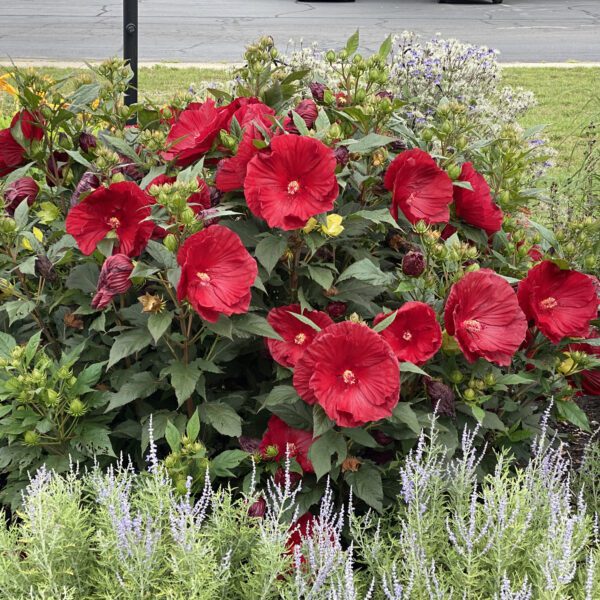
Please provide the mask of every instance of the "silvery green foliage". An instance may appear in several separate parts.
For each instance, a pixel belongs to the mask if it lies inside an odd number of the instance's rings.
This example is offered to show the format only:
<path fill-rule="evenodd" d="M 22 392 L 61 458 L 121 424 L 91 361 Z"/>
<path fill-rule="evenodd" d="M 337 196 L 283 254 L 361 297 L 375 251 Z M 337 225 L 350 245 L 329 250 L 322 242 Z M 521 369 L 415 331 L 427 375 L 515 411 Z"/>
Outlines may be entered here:
<path fill-rule="evenodd" d="M 461 458 L 448 459 L 438 439 L 439 429 L 435 424 L 400 465 L 397 504 L 381 518 L 372 513 L 357 517 L 350 497 L 346 506 L 338 506 L 328 485 L 309 533 L 300 546 L 289 547 L 290 523 L 299 518 L 297 503 L 300 486 L 294 487 L 288 476 L 280 487 L 271 482 L 265 491 L 251 490 L 247 497 L 235 500 L 230 490 L 212 490 L 208 476 L 201 496 L 175 494 L 162 466 L 151 455 L 148 473 L 137 473 L 124 461 L 114 468 L 78 474 L 76 466 L 64 477 L 42 468 L 25 491 L 20 521 L 0 527 L 0 593 L 2 598 L 63 600 L 155 598 L 186 599 L 437 600 L 483 598 L 498 600 L 595 599 L 600 595 L 600 560 L 598 518 L 586 506 L 583 494 L 571 492 L 570 465 L 562 450 L 537 442 L 533 459 L 524 468 L 514 468 L 508 456 L 500 455 L 495 472 L 480 480 L 479 455 L 474 448 L 475 431 L 463 433 Z M 264 518 L 249 517 L 248 507 L 262 494 L 266 502 Z"/>

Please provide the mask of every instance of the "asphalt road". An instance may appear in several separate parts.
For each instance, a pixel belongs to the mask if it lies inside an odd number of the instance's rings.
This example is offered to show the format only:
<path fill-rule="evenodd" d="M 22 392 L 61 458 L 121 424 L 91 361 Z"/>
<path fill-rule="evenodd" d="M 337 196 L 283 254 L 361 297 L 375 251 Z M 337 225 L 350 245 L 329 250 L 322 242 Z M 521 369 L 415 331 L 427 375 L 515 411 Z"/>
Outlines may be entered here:
<path fill-rule="evenodd" d="M 139 0 L 140 26 L 140 61 L 218 62 L 239 60 L 244 45 L 264 33 L 272 34 L 281 48 L 291 39 L 317 40 L 323 47 L 339 47 L 356 28 L 360 28 L 363 49 L 375 49 L 388 33 L 410 30 L 430 36 L 434 33 L 500 49 L 503 62 L 524 62 L 600 61 L 600 0 L 505 0 L 505 4 L 492 4 L 487 0 L 466 0 L 439 5 L 436 0 L 358 0 L 354 3 L 322 2 L 297 2 L 290 0 Z M 100 59 L 122 52 L 122 0 L 0 0 L 0 58 L 65 60 Z"/>

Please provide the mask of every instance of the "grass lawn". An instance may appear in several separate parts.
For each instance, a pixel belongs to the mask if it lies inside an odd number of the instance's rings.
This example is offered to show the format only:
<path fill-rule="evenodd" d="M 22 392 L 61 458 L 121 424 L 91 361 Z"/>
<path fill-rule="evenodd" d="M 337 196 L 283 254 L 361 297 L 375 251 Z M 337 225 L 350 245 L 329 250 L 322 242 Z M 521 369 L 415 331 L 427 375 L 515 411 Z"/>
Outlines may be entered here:
<path fill-rule="evenodd" d="M 541 124 L 547 124 L 546 132 L 555 148 L 559 151 L 557 170 L 552 175 L 559 178 L 566 172 L 573 170 L 582 154 L 582 132 L 593 121 L 600 122 L 600 68 L 575 67 L 571 68 L 552 68 L 548 67 L 532 68 L 506 67 L 503 72 L 503 79 L 506 84 L 525 87 L 535 93 L 538 103 L 521 121 L 524 127 Z M 228 78 L 228 70 L 187 68 L 157 67 L 141 68 L 139 87 L 141 96 L 149 96 L 158 101 L 165 100 L 176 92 L 185 90 L 192 86 L 197 87 L 204 82 L 219 82 Z M 10 99 L 6 94 L 0 94 L 0 126 L 4 126 L 13 109 Z M 63 77 L 77 70 L 45 67 L 39 70 L 56 78 Z M 0 74 L 7 68 L 0 66 Z"/>

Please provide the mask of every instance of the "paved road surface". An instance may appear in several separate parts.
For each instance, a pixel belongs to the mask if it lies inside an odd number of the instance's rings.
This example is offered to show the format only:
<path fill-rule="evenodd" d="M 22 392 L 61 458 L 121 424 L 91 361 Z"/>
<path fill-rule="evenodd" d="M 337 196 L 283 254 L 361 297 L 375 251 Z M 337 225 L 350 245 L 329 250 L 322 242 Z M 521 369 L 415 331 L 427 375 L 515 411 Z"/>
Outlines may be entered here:
<path fill-rule="evenodd" d="M 435 33 L 497 48 L 502 51 L 501 60 L 512 62 L 600 61 L 600 0 L 505 0 L 504 4 L 494 5 L 484 0 L 476 0 L 439 4 L 434 0 L 358 0 L 354 3 L 297 2 L 290 0 L 140 0 L 140 61 L 218 62 L 238 60 L 245 44 L 264 33 L 272 34 L 281 47 L 290 39 L 316 40 L 325 47 L 338 47 L 360 25 L 363 48 L 374 49 L 388 33 L 408 29 L 430 36 Z M 0 0 L 0 58 L 70 60 L 101 59 L 121 52 L 122 0 Z"/>

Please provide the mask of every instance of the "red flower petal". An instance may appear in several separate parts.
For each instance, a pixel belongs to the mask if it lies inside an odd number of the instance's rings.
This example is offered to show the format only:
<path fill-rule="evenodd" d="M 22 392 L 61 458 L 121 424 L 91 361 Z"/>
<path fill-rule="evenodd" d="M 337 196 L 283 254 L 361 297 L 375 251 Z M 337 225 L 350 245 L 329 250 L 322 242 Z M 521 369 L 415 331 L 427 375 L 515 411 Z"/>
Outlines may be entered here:
<path fill-rule="evenodd" d="M 520 308 L 515 292 L 507 281 L 489 269 L 482 269 L 472 273 L 468 273 L 451 288 L 445 308 L 445 325 L 449 334 L 455 336 L 457 342 L 468 361 L 473 363 L 480 357 L 502 366 L 510 365 L 512 358 L 525 338 L 527 327 L 526 319 Z"/>
<path fill-rule="evenodd" d="M 427 304 L 420 302 L 408 302 L 396 311 L 396 316 L 391 324 L 379 334 L 389 343 L 399 361 L 407 361 L 417 365 L 421 365 L 434 356 L 441 347 L 442 339 L 442 331 L 437 321 L 435 311 Z M 378 314 L 372 323 L 375 325 L 390 315 L 388 314 Z"/>
<path fill-rule="evenodd" d="M 307 431 L 296 429 L 291 427 L 278 417 L 273 414 L 268 423 L 268 427 L 262 439 L 259 447 L 259 451 L 263 457 L 267 458 L 267 448 L 274 447 L 277 449 L 277 454 L 272 459 L 278 461 L 282 461 L 286 459 L 286 452 L 288 452 L 290 457 L 295 459 L 302 468 L 304 472 L 310 473 L 314 473 L 314 468 L 311 462 L 308 458 L 308 453 L 311 446 L 314 441 L 312 433 Z"/>
<path fill-rule="evenodd" d="M 453 186 L 450 178 L 445 171 L 439 168 L 434 159 L 426 152 L 416 148 L 401 153 L 392 161 L 387 170 L 384 179 L 385 187 L 392 192 L 392 204 L 391 211 L 394 218 L 398 218 L 399 209 L 412 224 L 422 220 L 428 223 L 443 223 L 448 222 L 450 216 L 448 206 L 453 200 Z"/>
<path fill-rule="evenodd" d="M 246 178 L 244 184 L 244 192 L 250 210 L 257 216 L 266 220 L 269 226 L 289 230 L 298 229 L 304 226 L 310 217 L 331 210 L 338 195 L 338 186 L 335 174 L 336 162 L 333 152 L 320 141 L 310 137 L 290 135 L 282 135 L 272 139 L 269 152 L 256 154 L 248 164 Z"/>

